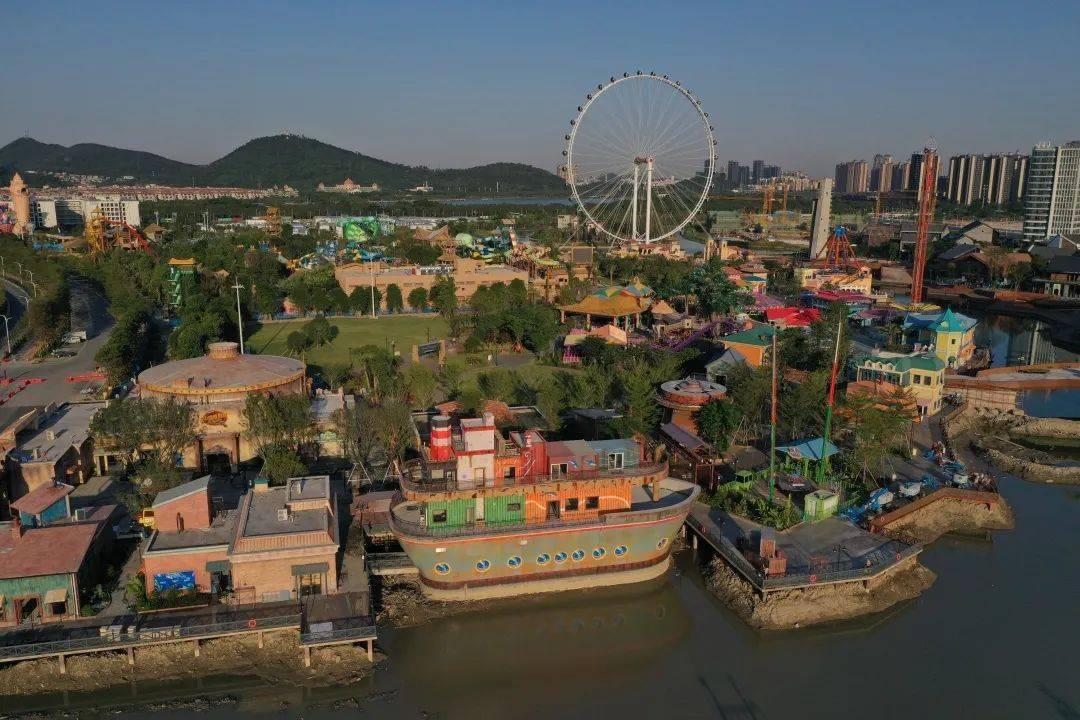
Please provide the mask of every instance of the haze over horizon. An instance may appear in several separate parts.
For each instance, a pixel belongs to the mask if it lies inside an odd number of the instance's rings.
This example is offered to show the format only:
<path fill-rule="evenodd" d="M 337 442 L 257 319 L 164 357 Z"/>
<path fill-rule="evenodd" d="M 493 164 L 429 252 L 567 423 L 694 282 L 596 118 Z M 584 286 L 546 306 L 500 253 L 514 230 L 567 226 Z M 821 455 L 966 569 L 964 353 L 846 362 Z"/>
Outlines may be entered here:
<path fill-rule="evenodd" d="M 392 162 L 461 168 L 495 162 L 523 162 L 552 170 L 561 162 L 562 138 L 584 94 L 611 75 L 639 69 L 677 77 L 699 97 L 716 127 L 719 161 L 760 159 L 817 176 L 831 175 L 834 163 L 887 151 L 902 159 L 934 136 L 944 156 L 967 152 L 1028 151 L 1036 141 L 1067 142 L 1080 136 L 1080 70 L 1075 48 L 1080 5 L 1048 2 L 963 2 L 920 2 L 884 7 L 848 2 L 730 4 L 685 3 L 670 7 L 597 2 L 583 8 L 562 1 L 533 7 L 472 3 L 468 8 L 429 3 L 340 7 L 319 3 L 189 3 L 180 8 L 118 2 L 17 5 L 6 9 L 6 109 L 0 116 L 0 146 L 23 135 L 63 145 L 92 142 L 154 152 L 176 160 L 206 164 L 257 136 L 294 132 Z"/>

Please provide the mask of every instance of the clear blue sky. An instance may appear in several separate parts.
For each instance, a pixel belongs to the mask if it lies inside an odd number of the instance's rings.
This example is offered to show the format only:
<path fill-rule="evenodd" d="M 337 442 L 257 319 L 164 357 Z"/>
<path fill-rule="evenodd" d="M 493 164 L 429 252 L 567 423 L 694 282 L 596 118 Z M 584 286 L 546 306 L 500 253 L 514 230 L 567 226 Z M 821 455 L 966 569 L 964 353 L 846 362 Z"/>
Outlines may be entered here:
<path fill-rule="evenodd" d="M 729 2 L 416 2 L 116 2 L 5 2 L 3 52 L 4 101 L 0 116 L 0 145 L 24 134 L 61 144 L 90 141 L 148 150 L 186 161 L 208 162 L 253 137 L 292 131 L 393 161 L 447 167 L 515 160 L 553 169 L 561 160 L 562 137 L 584 93 L 614 73 L 641 68 L 678 77 L 699 96 L 717 128 L 719 160 L 759 158 L 822 175 L 839 161 L 887 151 L 904 157 L 934 135 L 943 154 L 1030 149 L 1036 141 L 1080 139 L 1080 2 L 989 1 Z"/>

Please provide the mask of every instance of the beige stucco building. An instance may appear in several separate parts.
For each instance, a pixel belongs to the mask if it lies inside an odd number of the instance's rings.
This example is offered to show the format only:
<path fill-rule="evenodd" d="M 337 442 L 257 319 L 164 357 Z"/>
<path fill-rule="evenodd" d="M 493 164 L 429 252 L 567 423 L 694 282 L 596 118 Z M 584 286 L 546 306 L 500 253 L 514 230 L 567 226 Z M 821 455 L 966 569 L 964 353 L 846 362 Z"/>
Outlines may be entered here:
<path fill-rule="evenodd" d="M 235 342 L 219 342 L 210 344 L 208 354 L 203 357 L 172 361 L 143 371 L 138 377 L 138 393 L 145 398 L 173 398 L 195 404 L 198 441 L 184 452 L 183 465 L 200 469 L 223 468 L 226 463 L 234 470 L 238 463 L 255 457 L 255 449 L 244 435 L 245 428 L 242 413 L 247 397 L 254 393 L 278 395 L 293 394 L 307 394 L 306 365 L 297 359 L 267 355 L 240 355 Z"/>
<path fill-rule="evenodd" d="M 508 284 L 514 280 L 529 281 L 528 271 L 504 265 L 487 265 L 481 260 L 465 258 L 455 258 L 452 265 L 418 266 L 388 266 L 382 263 L 356 263 L 339 266 L 335 270 L 335 277 L 345 293 L 351 295 L 356 288 L 369 289 L 373 284 L 380 293 L 385 307 L 386 288 L 393 283 L 398 286 L 406 303 L 410 292 L 418 287 L 429 291 L 439 279 L 450 276 L 454 279 L 458 301 L 466 304 L 478 288 L 500 283 Z"/>

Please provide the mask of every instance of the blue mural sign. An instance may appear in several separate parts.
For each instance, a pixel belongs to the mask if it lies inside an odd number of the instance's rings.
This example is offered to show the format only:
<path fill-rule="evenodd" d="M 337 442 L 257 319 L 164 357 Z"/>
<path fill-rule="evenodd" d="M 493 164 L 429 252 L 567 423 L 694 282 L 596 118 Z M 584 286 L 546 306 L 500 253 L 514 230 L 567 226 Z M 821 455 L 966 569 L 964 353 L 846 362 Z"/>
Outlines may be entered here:
<path fill-rule="evenodd" d="M 186 590 L 195 588 L 195 575 L 194 571 L 183 571 L 179 572 L 154 574 L 154 586 L 158 591 L 163 592 L 170 590 Z"/>

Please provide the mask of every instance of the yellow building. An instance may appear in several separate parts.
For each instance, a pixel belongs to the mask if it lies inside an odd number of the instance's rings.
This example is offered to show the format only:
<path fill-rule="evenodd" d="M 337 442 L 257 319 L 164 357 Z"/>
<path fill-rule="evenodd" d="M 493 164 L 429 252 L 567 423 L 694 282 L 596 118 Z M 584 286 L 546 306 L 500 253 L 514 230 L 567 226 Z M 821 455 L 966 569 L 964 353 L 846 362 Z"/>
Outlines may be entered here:
<path fill-rule="evenodd" d="M 978 320 L 947 309 L 941 312 L 927 313 L 909 313 L 905 319 L 903 329 L 905 336 L 909 341 L 927 349 L 951 367 L 963 366 L 971 357 L 975 348 L 974 335 Z"/>
<path fill-rule="evenodd" d="M 935 355 L 926 353 L 915 353 L 905 354 L 882 351 L 876 351 L 862 359 L 857 368 L 856 381 L 886 382 L 911 391 L 918 407 L 920 416 L 932 415 L 941 410 L 944 387 L 946 363 Z"/>

